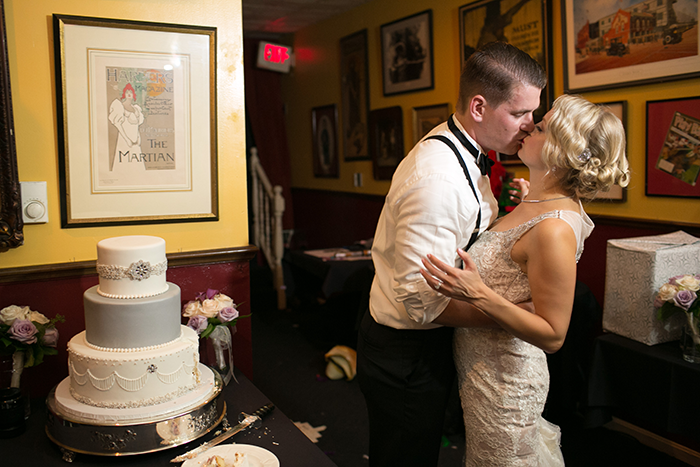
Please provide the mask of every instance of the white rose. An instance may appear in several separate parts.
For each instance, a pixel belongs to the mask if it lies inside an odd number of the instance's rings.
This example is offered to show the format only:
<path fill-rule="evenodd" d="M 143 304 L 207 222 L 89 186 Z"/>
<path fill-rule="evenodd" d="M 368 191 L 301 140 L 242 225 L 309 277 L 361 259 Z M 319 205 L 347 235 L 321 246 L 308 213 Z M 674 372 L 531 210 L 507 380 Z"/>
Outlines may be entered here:
<path fill-rule="evenodd" d="M 197 301 L 191 301 L 186 304 L 184 309 L 183 312 L 183 316 L 186 317 L 190 317 L 203 314 L 201 312 L 201 306 L 199 302 Z"/>
<path fill-rule="evenodd" d="M 232 308 L 236 307 L 232 299 L 224 294 L 219 293 L 221 294 L 217 294 L 214 298 L 218 303 L 218 311 L 222 310 L 226 308 Z"/>
<path fill-rule="evenodd" d="M 218 302 L 213 299 L 207 299 L 202 302 L 202 307 L 201 314 L 208 318 L 213 318 L 217 316 L 218 312 Z"/>
<path fill-rule="evenodd" d="M 45 324 L 49 323 L 50 320 L 43 315 L 42 313 L 34 311 L 30 311 L 29 316 L 29 320 L 40 324 Z"/>
<path fill-rule="evenodd" d="M 0 311 L 0 319 L 4 324 L 8 325 L 12 325 L 16 319 L 26 320 L 28 318 L 30 311 L 29 307 L 20 307 L 15 305 L 11 305 L 1 310 Z"/>
<path fill-rule="evenodd" d="M 658 296 L 661 300 L 666 301 L 672 300 L 677 292 L 677 288 L 670 284 L 666 283 L 660 287 L 659 291 Z"/>
<path fill-rule="evenodd" d="M 678 285 L 684 289 L 696 292 L 700 289 L 700 281 L 694 276 L 690 275 L 686 275 L 677 281 Z"/>

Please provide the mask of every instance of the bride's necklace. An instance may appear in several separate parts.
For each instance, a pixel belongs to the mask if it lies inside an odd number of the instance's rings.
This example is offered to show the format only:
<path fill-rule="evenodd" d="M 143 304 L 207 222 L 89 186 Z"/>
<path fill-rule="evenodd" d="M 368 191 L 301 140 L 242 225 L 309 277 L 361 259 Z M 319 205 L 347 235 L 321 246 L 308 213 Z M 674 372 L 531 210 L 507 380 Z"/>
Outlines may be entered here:
<path fill-rule="evenodd" d="M 573 195 L 569 196 L 557 197 L 556 198 L 544 199 L 534 200 L 522 199 L 521 202 L 526 203 L 538 203 L 550 201 L 566 199 L 571 198 L 573 198 Z"/>

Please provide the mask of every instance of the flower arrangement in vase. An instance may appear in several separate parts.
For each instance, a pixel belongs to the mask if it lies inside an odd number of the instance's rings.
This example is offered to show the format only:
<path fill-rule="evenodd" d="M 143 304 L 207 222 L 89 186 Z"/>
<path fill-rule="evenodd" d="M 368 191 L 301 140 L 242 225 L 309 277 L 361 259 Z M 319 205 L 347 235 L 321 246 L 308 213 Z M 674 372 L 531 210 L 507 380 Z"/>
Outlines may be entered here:
<path fill-rule="evenodd" d="M 684 327 L 681 337 L 681 345 L 684 359 L 692 363 L 700 363 L 700 300 L 698 300 L 697 293 L 700 288 L 700 274 L 686 274 L 670 278 L 668 282 L 661 286 L 653 304 L 657 309 L 657 318 L 662 321 L 677 313 L 682 312 L 686 315 Z"/>
<path fill-rule="evenodd" d="M 59 333 L 55 326 L 59 322 L 65 322 L 64 316 L 58 315 L 51 320 L 40 312 L 32 311 L 28 306 L 20 307 L 13 304 L 0 310 L 0 355 L 13 355 L 13 371 L 11 387 L 19 387 L 19 380 L 23 368 L 33 367 L 42 363 L 45 355 L 57 355 L 56 345 L 58 341 Z"/>
<path fill-rule="evenodd" d="M 236 305 L 231 298 L 215 289 L 207 289 L 206 293 L 201 291 L 194 300 L 190 301 L 184 305 L 182 316 L 189 318 L 187 326 L 195 330 L 201 339 L 205 339 L 213 345 L 215 359 L 215 369 L 221 373 L 225 384 L 227 384 L 233 376 L 232 343 L 231 338 L 235 331 L 235 326 L 240 316 Z"/>

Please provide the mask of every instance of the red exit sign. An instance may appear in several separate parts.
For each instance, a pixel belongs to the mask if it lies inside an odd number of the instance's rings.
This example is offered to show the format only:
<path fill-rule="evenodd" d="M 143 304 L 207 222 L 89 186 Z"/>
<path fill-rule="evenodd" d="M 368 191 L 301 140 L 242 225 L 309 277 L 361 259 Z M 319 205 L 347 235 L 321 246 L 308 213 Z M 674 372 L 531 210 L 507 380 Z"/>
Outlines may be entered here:
<path fill-rule="evenodd" d="M 288 73 L 292 64 L 293 58 L 292 48 L 287 46 L 261 41 L 259 45 L 257 64 L 257 67 L 285 73 Z"/>

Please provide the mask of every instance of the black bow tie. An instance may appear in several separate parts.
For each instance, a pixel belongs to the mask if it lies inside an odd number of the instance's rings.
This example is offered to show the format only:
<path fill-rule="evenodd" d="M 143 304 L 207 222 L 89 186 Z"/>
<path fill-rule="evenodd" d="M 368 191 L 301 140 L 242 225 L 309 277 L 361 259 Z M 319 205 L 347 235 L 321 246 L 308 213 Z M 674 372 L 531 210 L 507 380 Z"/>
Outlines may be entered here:
<path fill-rule="evenodd" d="M 457 127 L 453 120 L 455 118 L 453 114 L 448 120 L 448 127 L 464 147 L 473 155 L 482 175 L 491 175 L 491 166 L 495 163 L 487 155 L 479 151 L 464 135 Z"/>

